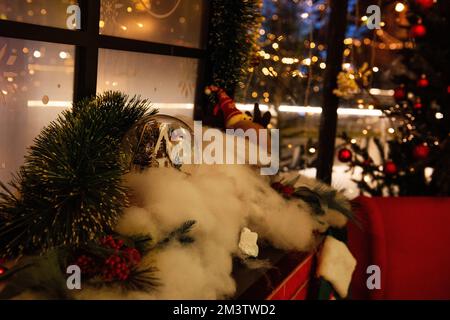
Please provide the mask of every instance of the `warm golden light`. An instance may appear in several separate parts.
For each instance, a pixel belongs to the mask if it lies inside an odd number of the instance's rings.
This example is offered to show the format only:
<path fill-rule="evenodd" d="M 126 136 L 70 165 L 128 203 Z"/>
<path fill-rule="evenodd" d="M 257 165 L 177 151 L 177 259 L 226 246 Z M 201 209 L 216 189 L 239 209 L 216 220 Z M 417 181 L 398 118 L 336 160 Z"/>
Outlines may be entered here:
<path fill-rule="evenodd" d="M 406 7 L 405 6 L 402 2 L 397 2 L 395 6 L 395 11 L 401 13 L 399 12 L 403 12 L 404 11 Z"/>

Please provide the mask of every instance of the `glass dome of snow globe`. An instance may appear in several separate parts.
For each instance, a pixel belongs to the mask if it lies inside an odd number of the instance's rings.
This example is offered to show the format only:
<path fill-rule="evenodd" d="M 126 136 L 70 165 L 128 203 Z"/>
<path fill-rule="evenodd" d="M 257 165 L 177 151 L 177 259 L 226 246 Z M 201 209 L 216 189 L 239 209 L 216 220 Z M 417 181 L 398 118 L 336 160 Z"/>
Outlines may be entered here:
<path fill-rule="evenodd" d="M 147 168 L 170 167 L 180 168 L 185 162 L 190 161 L 192 154 L 193 132 L 191 128 L 187 123 L 180 119 L 172 116 L 160 114 L 145 116 L 132 127 L 127 133 L 122 142 L 122 153 L 124 164 L 131 171 L 141 171 Z"/>

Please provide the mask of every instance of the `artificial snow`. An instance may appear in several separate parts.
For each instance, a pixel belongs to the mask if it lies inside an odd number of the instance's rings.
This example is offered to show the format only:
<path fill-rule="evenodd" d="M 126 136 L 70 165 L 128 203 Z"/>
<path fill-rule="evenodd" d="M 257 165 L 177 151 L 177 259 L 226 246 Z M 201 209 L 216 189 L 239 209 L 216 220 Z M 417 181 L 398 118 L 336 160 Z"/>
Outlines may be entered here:
<path fill-rule="evenodd" d="M 239 248 L 243 254 L 249 257 L 253 257 L 255 258 L 258 256 L 259 252 L 258 243 L 257 245 L 258 234 L 254 232 L 247 228 L 243 228 L 241 232 L 239 244 Z"/>
<path fill-rule="evenodd" d="M 347 297 L 352 275 L 356 266 L 356 260 L 351 253 L 346 245 L 342 242 L 330 236 L 327 236 L 324 242 L 321 250 L 318 256 L 318 261 L 317 276 L 321 277 L 330 282 L 340 297 L 345 298 Z"/>

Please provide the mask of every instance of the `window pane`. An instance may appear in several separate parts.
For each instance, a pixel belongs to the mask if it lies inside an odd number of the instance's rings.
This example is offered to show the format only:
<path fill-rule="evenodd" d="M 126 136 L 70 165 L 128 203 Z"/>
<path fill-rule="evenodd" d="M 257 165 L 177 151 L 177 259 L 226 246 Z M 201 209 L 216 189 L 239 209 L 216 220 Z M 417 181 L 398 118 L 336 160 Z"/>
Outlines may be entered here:
<path fill-rule="evenodd" d="M 119 90 L 132 96 L 137 94 L 150 99 L 154 106 L 159 108 L 161 113 L 176 115 L 186 115 L 192 118 L 194 102 L 197 73 L 198 60 L 196 59 L 167 56 L 120 51 L 104 49 L 100 49 L 97 88 L 99 92 L 107 90 Z"/>
<path fill-rule="evenodd" d="M 73 29 L 76 27 L 72 24 L 77 20 L 71 18 L 75 17 L 76 11 L 76 7 L 69 7 L 79 2 L 76 0 L 2 0 L 0 3 L 0 19 L 49 26 L 63 28 L 67 28 L 68 21 L 72 27 L 69 29 Z"/>
<path fill-rule="evenodd" d="M 43 127 L 56 118 L 59 113 L 71 104 L 73 92 L 73 82 L 74 48 L 70 46 L 40 42 L 22 40 L 0 37 L 0 171 L 0 180 L 6 182 L 11 178 L 10 173 L 16 171 L 22 163 L 27 148 Z"/>
<path fill-rule="evenodd" d="M 260 35 L 258 57 L 254 58 L 244 80 L 238 84 L 236 92 L 236 99 L 244 104 L 251 110 L 254 103 L 259 103 L 262 110 L 270 110 L 272 115 L 272 124 L 280 129 L 280 166 L 282 170 L 302 170 L 303 174 L 314 175 L 317 163 L 319 132 L 323 86 L 326 64 L 326 44 L 327 36 L 325 32 L 328 21 L 327 1 L 318 1 L 264 0 L 262 10 L 265 19 L 259 31 Z"/>
<path fill-rule="evenodd" d="M 149 41 L 188 47 L 194 47 L 198 48 L 204 46 L 201 42 L 202 24 L 202 19 L 205 7 L 205 0 L 101 0 L 100 32 L 102 34 Z"/>
<path fill-rule="evenodd" d="M 355 181 L 360 181 L 362 172 L 360 167 L 355 168 L 355 170 L 349 170 L 349 163 L 340 161 L 338 155 L 340 150 L 347 149 L 351 149 L 351 146 L 342 138 L 343 134 L 347 135 L 352 144 L 356 144 L 364 150 L 367 146 L 367 150 L 372 159 L 379 163 L 379 151 L 373 139 L 377 138 L 384 143 L 388 134 L 386 130 L 389 126 L 387 119 L 382 116 L 372 115 L 366 115 L 371 110 L 361 109 L 361 116 L 354 116 L 342 114 L 339 115 L 337 131 L 335 159 L 334 160 L 332 181 L 334 185 L 339 185 L 340 188 L 345 189 L 345 193 L 348 197 L 353 198 L 358 196 L 360 192 Z M 351 155 L 353 157 L 357 155 L 352 152 Z M 360 162 L 363 159 L 359 158 Z"/>

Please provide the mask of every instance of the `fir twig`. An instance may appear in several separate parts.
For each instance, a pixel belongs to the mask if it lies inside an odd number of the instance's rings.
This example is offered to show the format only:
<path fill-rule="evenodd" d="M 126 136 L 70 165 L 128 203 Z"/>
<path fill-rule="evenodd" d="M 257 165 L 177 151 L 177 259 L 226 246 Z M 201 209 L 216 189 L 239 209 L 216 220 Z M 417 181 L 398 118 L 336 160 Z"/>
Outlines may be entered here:
<path fill-rule="evenodd" d="M 161 247 L 165 246 L 171 242 L 171 241 L 176 240 L 183 244 L 186 244 L 193 243 L 195 239 L 188 235 L 188 234 L 196 223 L 197 222 L 193 220 L 189 220 L 185 222 L 181 225 L 181 226 L 171 232 L 163 239 L 157 243 L 156 247 Z"/>
<path fill-rule="evenodd" d="M 121 148 L 122 139 L 127 131 L 149 111 L 149 102 L 135 97 L 129 100 L 127 95 L 116 92 L 107 92 L 97 97 L 83 100 L 75 103 L 73 109 L 64 112 L 44 129 L 35 140 L 15 181 L 11 184 L 13 191 L 1 184 L 0 199 L 0 208 L 2 223 L 0 227 L 0 257 L 15 257 L 24 254 L 41 253 L 51 248 L 63 245 L 79 245 L 106 234 L 112 228 L 127 202 L 126 190 L 122 185 L 122 177 L 125 171 L 122 161 Z"/>

